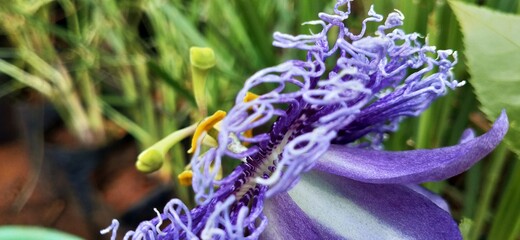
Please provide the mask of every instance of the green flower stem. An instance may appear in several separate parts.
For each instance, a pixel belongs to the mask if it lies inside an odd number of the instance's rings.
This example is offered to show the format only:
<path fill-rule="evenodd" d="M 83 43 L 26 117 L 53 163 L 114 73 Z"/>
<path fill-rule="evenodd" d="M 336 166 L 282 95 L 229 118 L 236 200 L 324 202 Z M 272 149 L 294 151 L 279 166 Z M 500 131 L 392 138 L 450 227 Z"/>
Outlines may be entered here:
<path fill-rule="evenodd" d="M 160 169 L 165 162 L 166 155 L 171 148 L 182 140 L 193 134 L 198 124 L 194 124 L 190 126 L 179 130 L 172 133 L 154 144 L 139 154 L 136 164 L 137 169 L 142 172 L 148 173 L 153 172 Z M 181 171 L 185 169 L 183 167 Z"/>

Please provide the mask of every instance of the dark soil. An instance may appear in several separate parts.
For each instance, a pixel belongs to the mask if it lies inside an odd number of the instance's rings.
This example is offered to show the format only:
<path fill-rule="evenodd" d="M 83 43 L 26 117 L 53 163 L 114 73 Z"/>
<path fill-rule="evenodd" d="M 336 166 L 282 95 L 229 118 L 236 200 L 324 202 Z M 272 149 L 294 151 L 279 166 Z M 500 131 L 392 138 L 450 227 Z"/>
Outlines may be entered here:
<path fill-rule="evenodd" d="M 74 234 L 87 239 L 102 239 L 97 231 L 109 225 L 113 218 L 119 218 L 130 208 L 139 202 L 160 184 L 158 180 L 135 171 L 134 162 L 138 152 L 132 141 L 128 141 L 120 145 L 104 159 L 92 175 L 91 183 L 94 189 L 93 196 L 95 202 L 94 217 L 87 219 L 77 199 L 69 188 L 64 194 L 63 189 L 58 189 L 51 179 L 55 176 L 46 176 L 40 165 L 43 158 L 37 159 L 30 159 L 29 150 L 23 140 L 18 140 L 0 145 L 0 225 L 34 225 L 57 229 Z"/>

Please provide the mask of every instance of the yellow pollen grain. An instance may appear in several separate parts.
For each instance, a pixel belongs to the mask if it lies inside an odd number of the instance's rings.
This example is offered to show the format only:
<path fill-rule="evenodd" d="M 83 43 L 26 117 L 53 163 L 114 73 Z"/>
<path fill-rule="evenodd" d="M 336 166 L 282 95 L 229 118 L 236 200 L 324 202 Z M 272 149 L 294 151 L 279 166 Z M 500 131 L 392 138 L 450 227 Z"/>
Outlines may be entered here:
<path fill-rule="evenodd" d="M 226 116 L 226 112 L 219 110 L 218 110 L 211 116 L 203 120 L 197 127 L 193 136 L 191 144 L 191 148 L 188 151 L 190 154 L 194 152 L 197 146 L 199 139 L 204 132 L 206 132 L 212 128 L 218 123 Z"/>
<path fill-rule="evenodd" d="M 186 170 L 184 171 L 178 175 L 178 179 L 180 184 L 183 186 L 191 186 L 192 182 L 193 172 L 190 170 Z"/>
<path fill-rule="evenodd" d="M 248 138 L 252 138 L 253 136 L 253 129 L 250 129 L 246 130 L 243 134 L 244 137 Z M 251 143 L 247 142 L 242 143 L 246 146 L 247 146 Z"/>
<path fill-rule="evenodd" d="M 243 102 L 246 103 L 254 100 L 258 98 L 260 96 L 251 92 L 247 92 L 245 98 L 244 96 Z M 253 136 L 253 129 L 249 129 L 243 133 L 244 137 L 248 138 L 252 138 Z M 247 146 L 251 143 L 248 142 L 244 142 L 244 145 Z M 258 120 L 260 118 L 259 116 Z M 250 108 L 249 110 L 251 110 Z"/>
<path fill-rule="evenodd" d="M 259 96 L 259 95 L 249 92 L 247 92 L 245 98 L 244 96 L 243 102 L 249 102 L 254 100 L 258 98 Z"/>

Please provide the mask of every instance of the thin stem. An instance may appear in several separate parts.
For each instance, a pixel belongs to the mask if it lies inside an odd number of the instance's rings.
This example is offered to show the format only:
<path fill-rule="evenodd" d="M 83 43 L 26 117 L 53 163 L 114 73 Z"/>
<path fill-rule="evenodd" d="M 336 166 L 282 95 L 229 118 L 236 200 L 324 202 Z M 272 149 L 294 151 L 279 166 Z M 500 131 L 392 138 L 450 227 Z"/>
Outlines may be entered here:
<path fill-rule="evenodd" d="M 489 232 L 489 239 L 514 239 L 518 237 L 520 233 L 519 224 L 520 226 L 520 205 L 518 204 L 520 201 L 520 160 L 517 155 L 511 170 L 509 179 L 501 196 L 500 201 Z"/>
<path fill-rule="evenodd" d="M 474 240 L 479 239 L 487 217 L 489 210 L 491 201 L 496 189 L 496 187 L 504 165 L 508 151 L 506 145 L 502 142 L 495 150 L 492 157 L 491 161 L 491 165 L 487 174 L 485 183 L 481 198 L 480 198 L 473 225 L 470 233 L 469 240 Z"/>

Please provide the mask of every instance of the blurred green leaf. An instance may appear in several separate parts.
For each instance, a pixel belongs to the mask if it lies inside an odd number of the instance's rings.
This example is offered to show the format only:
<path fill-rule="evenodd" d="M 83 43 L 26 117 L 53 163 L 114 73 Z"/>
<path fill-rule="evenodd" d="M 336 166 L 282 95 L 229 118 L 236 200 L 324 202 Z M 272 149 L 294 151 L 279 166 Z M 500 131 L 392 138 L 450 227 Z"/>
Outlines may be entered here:
<path fill-rule="evenodd" d="M 66 233 L 57 230 L 39 227 L 29 226 L 5 226 L 0 228 L 0 239 L 7 240 L 17 240 L 21 239 L 30 240 L 53 240 L 57 239 L 66 240 L 79 240 L 82 238 Z"/>
<path fill-rule="evenodd" d="M 495 214 L 493 223 L 489 232 L 489 239 L 503 239 L 512 240 L 517 239 L 520 235 L 520 207 L 518 203 L 520 203 L 520 162 L 517 158 L 512 169 L 509 180 L 505 188 L 496 212 Z"/>
<path fill-rule="evenodd" d="M 451 1 L 450 3 L 461 25 L 464 36 L 465 52 L 470 73 L 472 77 L 471 82 L 475 89 L 478 98 L 482 105 L 482 109 L 486 115 L 492 118 L 497 117 L 502 109 L 506 109 L 510 120 L 510 128 L 505 141 L 513 151 L 520 155 L 520 70 L 519 66 L 520 60 L 520 17 L 501 13 L 483 8 L 455 1 Z"/>
<path fill-rule="evenodd" d="M 154 62 L 150 61 L 149 63 L 148 61 L 148 67 L 154 72 L 161 77 L 160 79 L 164 81 L 167 85 L 173 88 L 176 92 L 177 93 L 183 96 L 192 106 L 196 106 L 195 98 L 190 90 L 189 90 L 176 81 L 175 80 L 169 73 L 160 66 Z"/>

